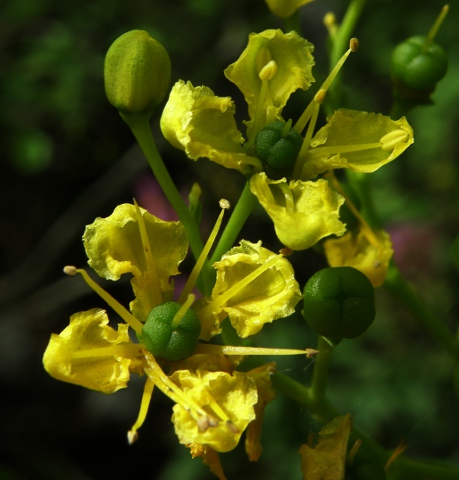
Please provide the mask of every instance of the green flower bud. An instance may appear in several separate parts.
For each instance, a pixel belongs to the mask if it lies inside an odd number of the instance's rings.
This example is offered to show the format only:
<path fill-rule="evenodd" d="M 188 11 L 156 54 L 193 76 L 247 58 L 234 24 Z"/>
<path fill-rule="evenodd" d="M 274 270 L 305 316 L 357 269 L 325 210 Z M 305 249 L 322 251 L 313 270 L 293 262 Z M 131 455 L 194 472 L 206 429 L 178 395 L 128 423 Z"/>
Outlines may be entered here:
<path fill-rule="evenodd" d="M 323 269 L 315 273 L 306 284 L 304 291 L 304 308 L 302 313 L 310 327 L 320 335 L 327 338 L 336 344 L 344 338 L 355 338 L 364 333 L 374 320 L 375 314 L 375 302 L 373 286 L 368 278 L 358 270 L 351 267 L 335 267 Z"/>
<path fill-rule="evenodd" d="M 398 45 L 394 50 L 392 56 L 392 74 L 395 81 L 401 84 L 400 87 L 418 92 L 425 92 L 430 93 L 435 89 L 437 82 L 441 80 L 446 73 L 448 65 L 447 55 L 441 46 L 434 42 L 432 42 L 425 48 L 426 36 L 420 35 L 411 37 Z"/>
<path fill-rule="evenodd" d="M 268 125 L 258 132 L 255 139 L 255 150 L 258 157 L 264 164 L 276 170 L 292 168 L 300 151 L 303 141 L 302 135 L 290 127 L 290 123 L 276 121 Z"/>
<path fill-rule="evenodd" d="M 122 35 L 112 44 L 107 53 L 105 60 L 104 72 L 105 88 L 108 99 L 112 105 L 122 113 L 129 114 L 145 113 L 152 112 L 155 106 L 163 100 L 169 89 L 171 74 L 171 63 L 167 52 L 163 46 L 145 31 L 141 30 L 133 30 Z"/>
<path fill-rule="evenodd" d="M 176 302 L 167 302 L 153 308 L 150 312 L 144 325 L 140 339 L 142 344 L 154 355 L 165 359 L 169 361 L 177 361 L 189 357 L 196 347 L 201 328 L 199 320 L 193 310 L 188 309 L 184 315 L 180 320 L 177 326 L 173 327 L 173 320 L 182 305 Z"/>

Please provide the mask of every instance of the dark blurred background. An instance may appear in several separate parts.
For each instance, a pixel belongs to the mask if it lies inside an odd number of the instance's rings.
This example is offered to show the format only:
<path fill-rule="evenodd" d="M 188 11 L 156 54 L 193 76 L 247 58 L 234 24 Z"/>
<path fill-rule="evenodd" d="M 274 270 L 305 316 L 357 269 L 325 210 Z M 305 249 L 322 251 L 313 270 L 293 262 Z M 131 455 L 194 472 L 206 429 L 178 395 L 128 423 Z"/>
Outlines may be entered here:
<path fill-rule="evenodd" d="M 187 450 L 177 442 L 170 419 L 171 403 L 157 391 L 136 445 L 128 447 L 125 435 L 137 416 L 143 381 L 133 377 L 129 388 L 108 396 L 54 380 L 42 368 L 42 357 L 51 333 L 64 329 L 71 313 L 102 305 L 80 278 L 66 278 L 61 272 L 65 264 L 85 265 L 86 260 L 80 239 L 85 225 L 110 214 L 118 203 L 131 202 L 133 197 L 158 216 L 166 215 L 146 164 L 127 127 L 106 100 L 103 87 L 103 58 L 109 46 L 120 34 L 132 29 L 146 29 L 166 46 L 173 64 L 172 82 L 180 78 L 211 87 L 217 95 L 235 97 L 240 119 L 246 118 L 245 103 L 235 87 L 226 80 L 222 72 L 244 50 L 249 32 L 282 26 L 279 19 L 270 14 L 262 0 L 97 1 L 3 0 L 0 4 L 0 408 L 0 479 L 69 479 L 144 478 L 161 480 L 213 478 L 199 460 L 192 461 Z M 434 94 L 435 105 L 413 110 L 408 119 L 415 129 L 415 143 L 400 159 L 374 174 L 376 205 L 397 247 L 397 263 L 421 295 L 454 330 L 458 324 L 458 272 L 453 268 L 451 246 L 458 232 L 459 196 L 458 142 L 459 66 L 458 34 L 459 6 L 456 0 L 437 38 L 450 57 L 450 69 Z M 459 421 L 451 377 L 454 364 L 401 306 L 379 289 L 377 321 L 363 338 L 338 346 L 330 381 L 330 396 L 343 412 L 351 412 L 356 423 L 389 449 L 406 439 L 409 454 L 459 461 Z M 354 33 L 362 47 L 343 67 L 343 107 L 388 113 L 391 107 L 390 54 L 395 45 L 412 34 L 426 34 L 443 3 L 408 0 L 370 0 Z M 298 448 L 316 426 L 304 409 L 281 396 L 268 408 L 263 439 L 265 453 L 258 464 L 248 464 L 242 448 L 221 457 L 229 479 L 300 479 Z M 174 179 L 186 193 L 195 180 L 203 186 L 204 216 L 212 224 L 217 200 L 224 197 L 235 203 L 243 185 L 243 177 L 201 160 L 194 164 L 160 138 L 157 108 L 152 128 Z M 305 37 L 316 45 L 316 78 L 322 78 L 328 67 L 323 15 L 332 9 L 341 19 L 348 1 L 317 0 L 300 11 Z M 264 346 L 314 346 L 314 338 L 299 315 L 266 328 L 257 341 Z M 324 262 L 318 253 L 308 252 L 292 256 L 301 285 Z M 311 371 L 303 360 L 281 360 L 279 369 L 305 381 Z M 280 247 L 262 211 L 256 211 L 267 248 Z M 110 289 L 117 298 L 129 302 L 130 284 L 124 281 Z M 306 93 L 288 112 L 293 118 L 299 115 L 313 93 Z M 257 242 L 260 231 L 245 230 L 244 237 Z"/>

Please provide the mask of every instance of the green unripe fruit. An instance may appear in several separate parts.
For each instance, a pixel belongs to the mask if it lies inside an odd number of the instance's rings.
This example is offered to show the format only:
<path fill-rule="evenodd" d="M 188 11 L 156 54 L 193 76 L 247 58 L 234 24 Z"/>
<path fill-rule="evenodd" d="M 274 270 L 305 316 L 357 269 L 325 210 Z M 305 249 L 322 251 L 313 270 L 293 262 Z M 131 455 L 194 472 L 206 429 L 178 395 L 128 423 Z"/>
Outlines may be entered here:
<path fill-rule="evenodd" d="M 435 88 L 436 84 L 443 78 L 446 73 L 448 65 L 448 60 L 444 49 L 434 42 L 431 42 L 427 48 L 424 47 L 426 39 L 424 35 L 419 35 L 411 37 L 398 45 L 394 50 L 392 54 L 392 73 L 395 81 L 400 83 L 406 88 L 419 92 L 432 92 Z"/>
<path fill-rule="evenodd" d="M 111 104 L 123 114 L 134 114 L 152 112 L 155 106 L 163 100 L 168 92 L 171 78 L 171 63 L 167 52 L 163 46 L 145 31 L 141 30 L 132 30 L 119 37 L 110 47 L 105 58 L 104 73 L 105 88 L 107 97 Z"/>
<path fill-rule="evenodd" d="M 363 334 L 375 319 L 375 306 L 374 289 L 370 281 L 363 273 L 351 267 L 334 267 L 320 270 L 311 277 L 304 288 L 304 308 L 302 314 L 312 329 L 320 335 L 329 339 L 334 343 L 338 343 L 342 338 L 354 338 Z"/>
<path fill-rule="evenodd" d="M 199 320 L 193 310 L 188 309 L 185 314 L 181 319 L 177 326 L 172 326 L 172 321 L 182 305 L 176 302 L 167 302 L 153 308 L 150 312 L 144 325 L 140 339 L 142 344 L 154 355 L 165 359 L 169 361 L 177 361 L 189 357 L 196 347 L 201 328 Z"/>
<path fill-rule="evenodd" d="M 258 157 L 264 164 L 276 170 L 292 168 L 300 151 L 303 141 L 302 136 L 295 130 L 291 128 L 285 123 L 280 121 L 276 121 L 268 125 L 258 132 L 255 139 L 255 150 Z"/>

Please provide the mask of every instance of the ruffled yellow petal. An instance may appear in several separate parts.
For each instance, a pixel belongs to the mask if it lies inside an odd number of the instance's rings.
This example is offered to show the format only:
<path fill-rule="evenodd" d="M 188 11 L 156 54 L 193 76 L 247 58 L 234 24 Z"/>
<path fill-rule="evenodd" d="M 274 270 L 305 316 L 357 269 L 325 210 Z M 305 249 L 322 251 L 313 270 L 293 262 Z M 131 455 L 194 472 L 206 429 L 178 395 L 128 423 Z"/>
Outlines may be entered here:
<path fill-rule="evenodd" d="M 293 250 L 301 250 L 309 248 L 322 238 L 332 234 L 341 235 L 345 232 L 345 226 L 339 219 L 339 208 L 344 202 L 343 197 L 330 188 L 327 181 L 321 179 L 315 182 L 293 181 L 289 183 L 284 179 L 274 181 L 267 178 L 266 174 L 262 172 L 253 176 L 250 182 L 250 188 L 273 221 L 277 236 L 282 243 Z"/>
<path fill-rule="evenodd" d="M 255 409 L 256 418 L 248 426 L 246 435 L 245 448 L 250 461 L 258 461 L 258 460 L 262 453 L 262 447 L 260 441 L 265 409 L 268 403 L 275 399 L 276 394 L 271 382 L 271 378 L 270 374 L 276 371 L 276 366 L 273 362 L 253 370 L 247 372 L 256 383 L 258 395 L 258 400 Z"/>
<path fill-rule="evenodd" d="M 122 274 L 131 273 L 134 277 L 131 282 L 135 293 L 136 299 L 131 305 L 132 312 L 140 321 L 144 321 L 151 309 L 155 306 L 151 292 L 159 287 L 163 295 L 163 300 L 169 300 L 172 287 L 169 282 L 169 277 L 179 273 L 178 266 L 187 254 L 188 244 L 185 230 L 181 223 L 164 221 L 148 213 L 145 209 L 140 209 L 146 229 L 150 250 L 149 254 L 153 259 L 155 273 L 154 278 L 146 259 L 145 248 L 141 238 L 140 229 L 135 205 L 130 204 L 123 204 L 118 206 L 108 218 L 97 218 L 93 224 L 87 226 L 83 238 L 84 245 L 89 260 L 89 264 L 100 276 L 110 280 L 118 280 Z M 159 286 L 152 281 L 159 281 Z"/>
<path fill-rule="evenodd" d="M 172 417 L 176 433 L 181 443 L 186 444 L 199 444 L 209 447 L 218 452 L 225 452 L 234 449 L 247 426 L 255 417 L 254 406 L 257 401 L 257 391 L 255 383 L 247 374 L 236 372 L 232 375 L 224 372 L 216 372 L 180 370 L 173 373 L 171 378 L 182 390 L 185 394 L 208 413 L 207 419 L 193 417 L 191 411 L 177 404 L 173 408 L 174 413 Z"/>
<path fill-rule="evenodd" d="M 287 18 L 294 14 L 300 7 L 309 3 L 314 0 L 265 0 L 270 10 L 276 15 L 282 18 Z"/>
<path fill-rule="evenodd" d="M 228 97 L 216 97 L 210 88 L 204 86 L 194 87 L 191 83 L 180 80 L 174 85 L 162 115 L 160 125 L 164 136 L 175 147 L 184 150 L 189 158 L 196 160 L 201 157 L 205 157 L 228 168 L 235 169 L 243 173 L 249 173 L 253 167 L 261 171 L 261 164 L 257 158 L 246 155 L 242 146 L 244 140 L 236 125 L 234 117 L 235 109 L 233 101 Z"/>
<path fill-rule="evenodd" d="M 324 243 L 324 248 L 328 263 L 331 267 L 342 266 L 350 266 L 359 270 L 369 278 L 374 287 L 382 285 L 386 277 L 389 262 L 393 254 L 392 243 L 389 234 L 383 230 L 368 232 L 361 230 L 355 235 L 349 232 L 339 239 L 327 239 Z"/>
<path fill-rule="evenodd" d="M 299 288 L 294 276 L 294 271 L 288 260 L 262 247 L 261 241 L 256 244 L 242 240 L 239 247 L 233 248 L 222 257 L 221 261 L 214 263 L 214 267 L 217 271 L 217 277 L 210 302 L 205 308 L 197 312 L 199 318 L 205 319 L 209 316 L 219 316 L 222 310 L 229 315 L 231 323 L 240 337 L 244 338 L 260 331 L 265 323 L 269 323 L 276 319 L 283 318 L 293 313 L 295 306 L 301 297 Z"/>
<path fill-rule="evenodd" d="M 314 178 L 321 173 L 333 168 L 348 168 L 354 171 L 368 173 L 373 172 L 396 158 L 410 145 L 414 142 L 412 129 L 404 117 L 396 121 L 391 120 L 388 116 L 345 109 L 339 109 L 327 119 L 327 125 L 318 131 L 311 142 L 311 147 L 303 160 L 304 164 L 301 178 L 305 180 Z"/>
<path fill-rule="evenodd" d="M 349 415 L 345 415 L 336 418 L 322 428 L 319 433 L 319 440 L 314 449 L 306 444 L 301 446 L 299 452 L 301 455 L 301 468 L 304 480 L 340 480 L 344 479 L 346 466 L 347 448 L 348 441 L 352 426 L 352 422 Z"/>
<path fill-rule="evenodd" d="M 79 312 L 71 317 L 69 326 L 62 331 L 60 335 L 53 334 L 44 355 L 43 360 L 45 368 L 50 375 L 57 379 L 82 386 L 105 393 L 112 393 L 127 386 L 131 371 L 142 375 L 141 348 L 132 342 L 128 336 L 128 324 L 118 324 L 118 332 L 108 326 L 108 318 L 104 310 L 93 309 L 85 312 Z"/>
<path fill-rule="evenodd" d="M 295 32 L 284 33 L 280 30 L 271 29 L 262 32 L 250 34 L 248 45 L 237 61 L 229 66 L 225 71 L 226 77 L 238 86 L 244 96 L 249 108 L 249 115 L 252 120 L 257 116 L 265 117 L 259 123 L 261 127 L 281 117 L 281 111 L 286 104 L 291 94 L 298 89 L 308 89 L 314 80 L 311 72 L 314 64 L 312 53 L 314 48 L 312 44 L 301 37 Z M 270 75 L 268 95 L 262 89 L 262 80 L 259 73 L 270 62 L 275 62 L 271 64 L 275 70 L 274 76 Z M 248 138 L 252 138 L 258 131 L 251 131 L 251 126 L 249 121 Z"/>

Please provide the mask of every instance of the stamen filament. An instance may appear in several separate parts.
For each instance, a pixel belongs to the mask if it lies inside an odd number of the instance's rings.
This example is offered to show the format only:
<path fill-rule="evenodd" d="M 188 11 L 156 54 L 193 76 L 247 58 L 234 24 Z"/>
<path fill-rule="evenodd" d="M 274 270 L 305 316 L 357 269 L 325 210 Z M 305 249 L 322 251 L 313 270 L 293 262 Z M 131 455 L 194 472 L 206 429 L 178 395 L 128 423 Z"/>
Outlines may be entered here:
<path fill-rule="evenodd" d="M 129 444 L 133 444 L 137 440 L 138 436 L 137 430 L 141 427 L 145 420 L 153 392 L 154 388 L 154 383 L 148 378 L 147 378 L 142 396 L 141 403 L 138 416 L 136 421 L 130 430 L 127 434 Z"/>
<path fill-rule="evenodd" d="M 189 276 L 184 288 L 182 291 L 178 301 L 178 303 L 184 303 L 185 299 L 187 299 L 194 287 L 197 279 L 201 271 L 210 251 L 221 226 L 225 209 L 222 209 L 216 222 L 201 253 Z"/>
<path fill-rule="evenodd" d="M 78 269 L 72 266 L 68 266 L 64 268 L 64 272 L 69 275 L 74 275 L 77 273 L 81 274 L 87 285 L 101 297 L 123 320 L 138 334 L 142 333 L 143 324 L 138 320 L 123 306 L 93 280 L 90 277 L 84 269 Z"/>
<path fill-rule="evenodd" d="M 174 331 L 179 324 L 183 317 L 189 309 L 193 303 L 195 299 L 195 295 L 193 294 L 189 294 L 186 301 L 182 305 L 174 316 L 171 322 L 171 327 Z"/>
<path fill-rule="evenodd" d="M 149 290 L 149 294 L 152 299 L 151 309 L 152 308 L 162 303 L 161 289 L 155 266 L 155 264 L 150 243 L 147 232 L 144 218 L 136 201 L 134 199 L 134 205 L 135 205 L 140 235 L 143 247 L 143 251 L 146 263 L 148 279 L 151 287 Z"/>
<path fill-rule="evenodd" d="M 309 358 L 316 354 L 317 350 L 310 348 L 306 348 L 305 350 L 297 349 L 264 348 L 260 347 L 230 346 L 209 344 L 198 344 L 193 354 L 211 354 L 234 355 L 305 355 Z"/>
<path fill-rule="evenodd" d="M 348 145 L 325 147 L 317 147 L 312 149 L 308 151 L 308 158 L 323 156 L 327 156 L 335 154 L 348 153 L 372 149 L 378 149 L 382 148 L 381 143 L 380 142 L 376 143 L 372 143 L 353 145 Z"/>
<path fill-rule="evenodd" d="M 291 214 L 295 212 L 295 206 L 292 192 L 289 187 L 286 183 L 278 183 L 280 184 L 275 184 L 282 192 L 283 196 L 284 196 L 287 212 Z"/>
<path fill-rule="evenodd" d="M 371 228 L 350 199 L 346 194 L 342 188 L 339 182 L 331 171 L 327 176 L 332 180 L 333 186 L 345 199 L 346 204 L 351 211 L 353 215 L 357 218 L 361 226 L 361 230 L 367 239 L 373 246 L 378 247 L 380 246 L 380 242 L 378 240 L 376 236 Z"/>
<path fill-rule="evenodd" d="M 180 405 L 191 413 L 196 419 L 199 415 L 208 416 L 207 412 L 201 407 L 190 397 L 185 394 L 163 371 L 156 361 L 155 357 L 149 352 L 145 351 L 144 357 L 148 365 L 145 371 L 151 380 L 163 393 L 176 403 Z"/>
<path fill-rule="evenodd" d="M 301 174 L 303 166 L 305 156 L 308 151 L 310 144 L 314 131 L 317 120 L 320 107 L 320 103 L 313 100 L 313 107 L 312 114 L 305 137 L 302 144 L 300 151 L 296 160 L 295 165 L 293 172 L 293 178 L 299 178 Z"/>
<path fill-rule="evenodd" d="M 143 356 L 144 352 L 142 348 L 139 344 L 131 343 L 124 343 L 126 344 L 121 344 L 105 347 L 91 349 L 75 351 L 70 354 L 73 359 L 83 359 L 99 357 L 112 357 L 116 356 L 129 358 L 130 357 L 139 356 Z"/>

